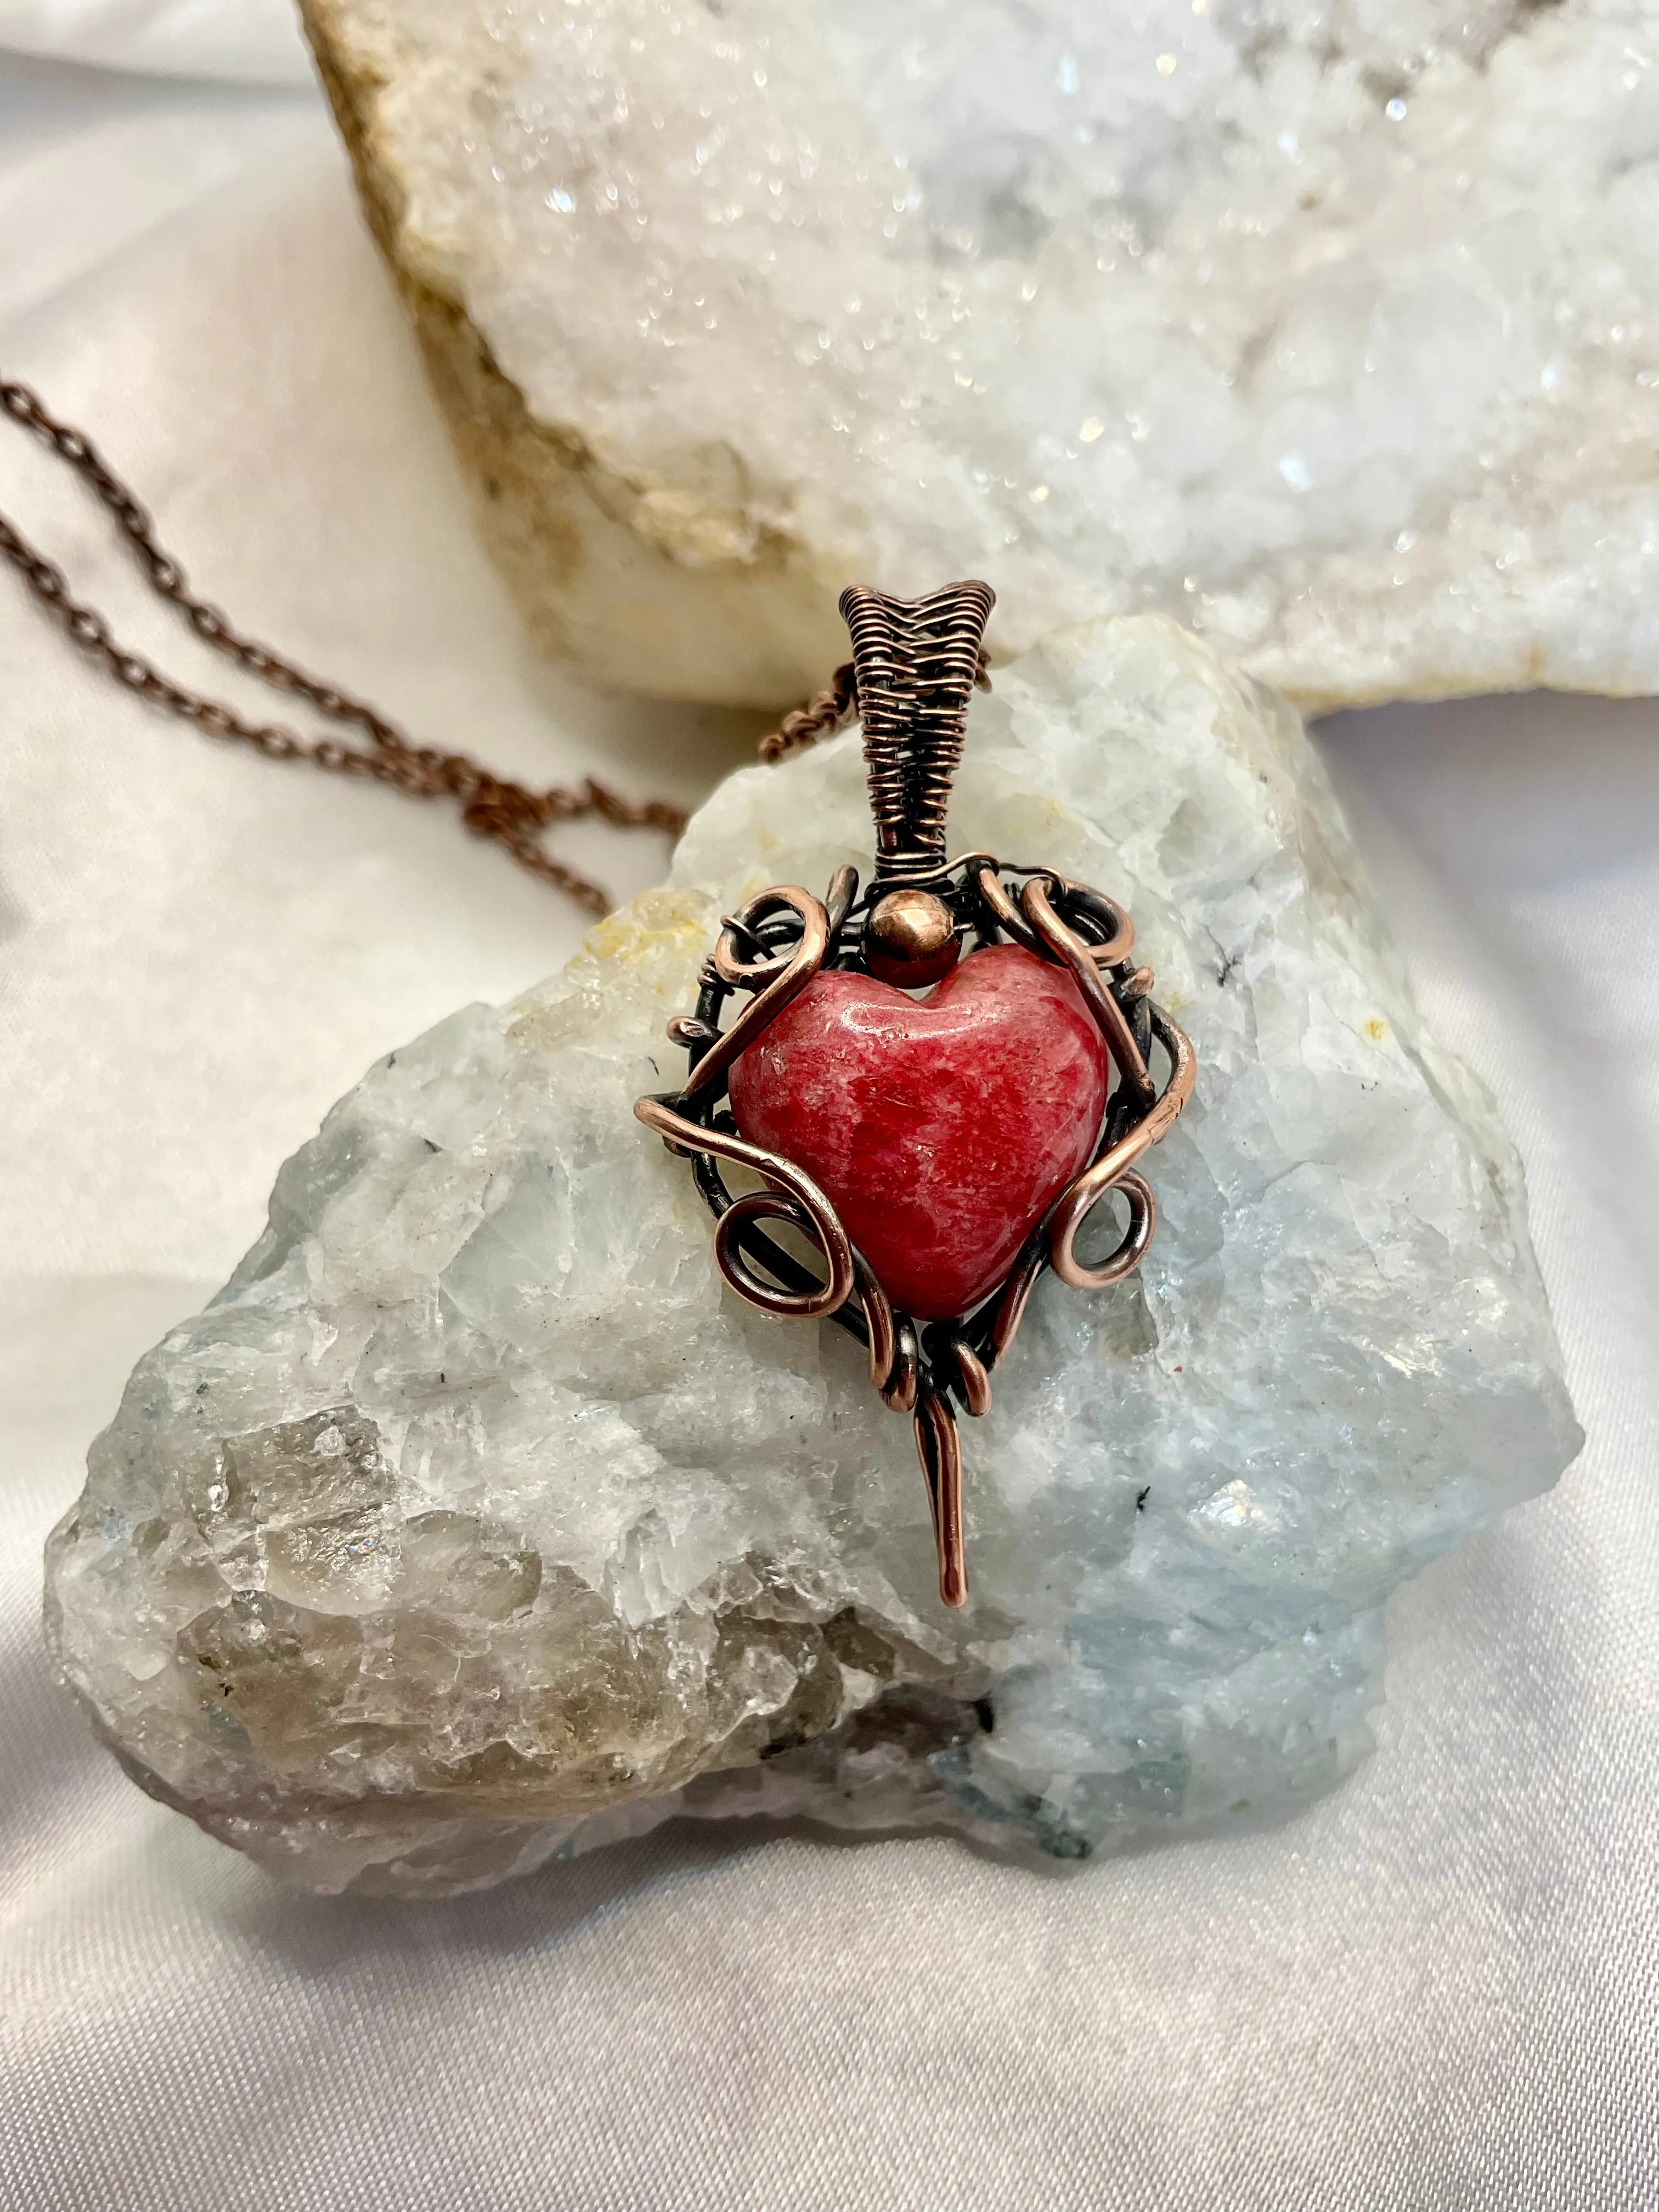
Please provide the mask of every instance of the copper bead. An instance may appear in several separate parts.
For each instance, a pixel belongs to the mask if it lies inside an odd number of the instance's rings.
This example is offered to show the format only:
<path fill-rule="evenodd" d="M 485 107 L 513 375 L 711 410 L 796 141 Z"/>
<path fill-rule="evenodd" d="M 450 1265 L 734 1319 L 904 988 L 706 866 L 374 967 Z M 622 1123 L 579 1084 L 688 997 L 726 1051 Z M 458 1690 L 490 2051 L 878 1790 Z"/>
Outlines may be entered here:
<path fill-rule="evenodd" d="M 863 953 L 869 972 L 879 981 L 910 989 L 938 982 L 957 965 L 960 950 L 954 921 L 945 904 L 931 891 L 907 887 L 886 894 L 874 907 L 864 930 Z"/>

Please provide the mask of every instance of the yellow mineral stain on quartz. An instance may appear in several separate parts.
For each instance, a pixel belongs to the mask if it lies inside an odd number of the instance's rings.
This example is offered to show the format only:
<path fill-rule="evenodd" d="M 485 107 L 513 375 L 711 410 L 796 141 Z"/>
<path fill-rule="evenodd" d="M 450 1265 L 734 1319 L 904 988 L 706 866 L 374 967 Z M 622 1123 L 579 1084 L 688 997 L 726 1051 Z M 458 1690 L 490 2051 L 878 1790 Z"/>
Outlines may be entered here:
<path fill-rule="evenodd" d="M 709 925 L 710 900 L 702 893 L 661 889 L 646 891 L 595 925 L 584 939 L 583 952 L 598 960 L 625 967 L 638 967 L 669 953 L 687 952 L 695 957 L 703 951 Z"/>
<path fill-rule="evenodd" d="M 1364 1024 L 1364 1034 L 1372 1043 L 1381 1043 L 1388 1035 L 1389 1026 L 1385 1021 L 1378 1018 L 1371 1018 Z"/>
<path fill-rule="evenodd" d="M 647 890 L 594 926 L 566 967 L 514 1001 L 506 1038 L 515 1049 L 532 1053 L 549 1051 L 585 1035 L 598 1035 L 614 1023 L 614 993 L 623 988 L 643 994 L 645 1007 L 674 1010 L 694 996 L 696 969 L 711 941 L 715 908 L 705 893 L 657 888 Z M 653 1012 L 646 1025 L 654 1032 L 660 1021 Z"/>

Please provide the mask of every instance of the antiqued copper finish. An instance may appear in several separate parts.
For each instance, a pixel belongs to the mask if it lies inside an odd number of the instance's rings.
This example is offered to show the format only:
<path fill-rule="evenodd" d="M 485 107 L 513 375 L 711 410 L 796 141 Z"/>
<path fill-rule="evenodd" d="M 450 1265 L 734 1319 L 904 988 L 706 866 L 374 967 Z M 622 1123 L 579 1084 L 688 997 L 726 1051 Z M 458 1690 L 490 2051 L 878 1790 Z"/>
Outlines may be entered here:
<path fill-rule="evenodd" d="M 1094 1291 L 1125 1279 L 1143 1259 L 1157 1225 L 1157 1203 L 1137 1164 L 1172 1125 L 1192 1092 L 1195 1060 L 1188 1038 L 1151 997 L 1152 970 L 1134 964 L 1134 925 L 1115 901 L 1049 868 L 1009 863 L 982 851 L 948 859 L 945 817 L 974 685 L 987 684 L 981 634 L 994 597 L 982 583 L 959 583 L 910 603 L 861 587 L 842 594 L 855 656 L 828 690 L 762 747 L 774 759 L 857 716 L 861 720 L 877 847 L 874 881 L 861 894 L 856 870 L 839 869 L 823 902 L 796 885 L 772 887 L 725 919 L 693 1012 L 668 1024 L 690 1063 L 682 1090 L 638 1100 L 635 1113 L 692 1164 L 698 1187 L 715 1218 L 715 1257 L 727 1285 L 761 1310 L 782 1317 L 831 1317 L 867 1346 L 871 1382 L 888 1406 L 911 1414 L 935 1535 L 941 1599 L 951 1607 L 966 1603 L 962 1455 L 956 1409 L 980 1417 L 991 1407 L 991 1373 L 1012 1344 L 1036 1283 L 1048 1268 L 1070 1287 Z M 1106 1042 L 1115 1079 L 1090 1164 L 1034 1225 L 1003 1282 L 970 1313 L 925 1325 L 895 1308 L 821 1188 L 796 1164 L 738 1136 L 726 1094 L 732 1064 L 822 969 L 858 969 L 906 988 L 939 981 L 971 946 L 1012 940 L 1072 975 Z M 1077 1256 L 1077 1237 L 1089 1215 L 1112 1193 L 1122 1197 L 1127 1217 L 1114 1249 L 1091 1264 Z M 766 1224 L 786 1223 L 815 1247 L 823 1271 L 817 1274 L 769 1235 Z M 722 1179 L 722 1162 L 752 1170 L 765 1188 L 738 1197 Z M 727 1000 L 745 999 L 730 1028 L 720 1026 Z"/>
<path fill-rule="evenodd" d="M 961 758 L 972 690 L 984 678 L 981 638 L 995 596 L 982 581 L 953 584 L 915 601 L 903 601 L 861 586 L 843 592 L 839 604 L 854 645 L 854 682 L 876 838 L 876 878 L 883 891 L 896 884 L 933 884 L 946 873 L 945 817 L 950 792 Z"/>
<path fill-rule="evenodd" d="M 947 1607 L 958 1607 L 966 1603 L 968 1595 L 962 1498 L 962 1462 L 959 1430 L 945 1398 L 930 1388 L 921 1393 L 915 1416 L 917 1445 L 928 1495 L 936 1540 L 941 1599 Z"/>

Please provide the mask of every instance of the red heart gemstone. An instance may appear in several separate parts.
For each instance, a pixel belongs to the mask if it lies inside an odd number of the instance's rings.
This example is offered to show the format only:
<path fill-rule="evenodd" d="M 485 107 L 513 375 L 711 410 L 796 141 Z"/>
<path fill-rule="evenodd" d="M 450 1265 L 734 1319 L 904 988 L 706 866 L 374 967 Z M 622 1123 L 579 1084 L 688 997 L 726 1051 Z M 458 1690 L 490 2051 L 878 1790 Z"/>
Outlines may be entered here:
<path fill-rule="evenodd" d="M 978 949 L 922 1000 L 862 974 L 820 973 L 732 1066 L 729 1085 L 734 1119 L 744 1139 L 784 1155 L 819 1182 L 896 1307 L 921 1319 L 951 1318 L 969 1310 L 997 1285 L 1034 1224 L 1091 1158 L 1104 1115 L 1110 1067 L 1105 1045 L 1070 974 L 1016 945 Z"/>

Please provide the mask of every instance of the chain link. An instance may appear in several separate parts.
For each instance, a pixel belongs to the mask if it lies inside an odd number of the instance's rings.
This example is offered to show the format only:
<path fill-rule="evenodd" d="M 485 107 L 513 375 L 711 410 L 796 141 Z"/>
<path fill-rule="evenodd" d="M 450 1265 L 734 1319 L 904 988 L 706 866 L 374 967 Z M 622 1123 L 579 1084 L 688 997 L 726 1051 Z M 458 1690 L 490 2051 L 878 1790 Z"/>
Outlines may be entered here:
<path fill-rule="evenodd" d="M 685 825 L 684 811 L 662 800 L 630 801 L 594 779 L 538 791 L 497 775 L 465 754 L 419 746 L 371 705 L 309 674 L 282 655 L 238 632 L 219 609 L 192 594 L 183 568 L 157 543 L 151 518 L 82 433 L 55 419 L 33 392 L 20 382 L 0 379 L 0 410 L 75 470 L 94 492 L 125 537 L 155 593 L 177 608 L 200 639 L 271 688 L 301 700 L 326 720 L 358 730 L 369 742 L 366 748 L 331 738 L 304 738 L 280 723 L 251 721 L 231 707 L 172 680 L 142 655 L 117 643 L 101 614 L 74 599 L 64 574 L 25 539 L 8 517 L 0 512 L 0 552 L 76 645 L 103 663 L 118 683 L 211 737 L 246 743 L 271 759 L 304 760 L 331 774 L 374 779 L 414 798 L 450 799 L 471 832 L 499 842 L 522 866 L 597 916 L 609 913 L 612 902 L 600 884 L 549 854 L 541 835 L 550 825 L 593 816 L 617 826 L 652 828 L 677 836 Z"/>
<path fill-rule="evenodd" d="M 759 740 L 759 753 L 763 761 L 770 764 L 783 760 L 795 751 L 814 744 L 823 737 L 835 734 L 857 716 L 859 706 L 855 665 L 851 661 L 836 669 L 829 685 L 817 694 L 804 706 L 785 714 L 779 727 Z"/>

